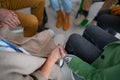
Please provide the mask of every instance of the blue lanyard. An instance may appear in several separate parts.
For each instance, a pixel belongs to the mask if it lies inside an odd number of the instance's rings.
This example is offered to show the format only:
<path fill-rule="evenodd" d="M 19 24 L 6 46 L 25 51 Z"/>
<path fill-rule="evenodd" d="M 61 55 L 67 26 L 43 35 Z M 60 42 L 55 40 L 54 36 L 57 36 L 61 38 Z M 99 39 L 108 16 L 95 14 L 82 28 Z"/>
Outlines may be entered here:
<path fill-rule="evenodd" d="M 23 51 L 16 47 L 12 44 L 5 40 L 1 39 L 0 40 L 4 42 L 9 46 L 0 45 L 0 47 L 10 47 L 16 51 L 19 52 L 23 53 Z"/>

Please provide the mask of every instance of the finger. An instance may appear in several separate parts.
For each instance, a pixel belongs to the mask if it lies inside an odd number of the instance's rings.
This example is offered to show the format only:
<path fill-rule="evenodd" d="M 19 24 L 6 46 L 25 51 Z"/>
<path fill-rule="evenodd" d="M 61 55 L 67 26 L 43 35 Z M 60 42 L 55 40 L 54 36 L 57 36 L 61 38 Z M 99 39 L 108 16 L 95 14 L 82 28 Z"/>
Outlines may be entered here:
<path fill-rule="evenodd" d="M 62 57 L 63 59 L 66 54 L 63 48 L 61 46 L 59 49 L 61 57 Z"/>
<path fill-rule="evenodd" d="M 15 27 L 19 25 L 19 24 L 18 20 L 16 16 L 13 16 L 11 19 L 11 20 Z"/>
<path fill-rule="evenodd" d="M 17 17 L 17 15 L 13 12 L 15 11 L 9 10 L 12 15 Z"/>
<path fill-rule="evenodd" d="M 16 25 L 19 25 L 20 23 L 19 19 L 17 18 L 19 17 L 13 16 L 14 20 L 16 21 Z"/>
<path fill-rule="evenodd" d="M 67 51 L 63 48 L 65 47 L 61 46 L 65 54 L 67 54 Z"/>
<path fill-rule="evenodd" d="M 8 18 L 9 22 L 14 26 L 12 27 L 17 27 L 19 24 L 20 23 L 17 17 L 15 16 L 10 16 L 9 20 Z"/>
<path fill-rule="evenodd" d="M 62 53 L 63 55 L 61 48 L 59 48 L 60 55 L 62 58 Z"/>
<path fill-rule="evenodd" d="M 14 26 L 12 22 L 11 23 L 9 19 L 3 22 L 8 25 L 10 27 L 14 28 Z"/>
<path fill-rule="evenodd" d="M 12 17 L 7 20 L 13 25 L 16 26 L 17 24 L 16 20 Z"/>
<path fill-rule="evenodd" d="M 15 23 L 14 19 L 10 18 L 9 20 L 8 18 L 8 23 L 12 24 L 11 25 L 11 27 L 15 28 L 16 27 L 16 23 Z"/>
<path fill-rule="evenodd" d="M 2 23 L 1 26 L 9 28 L 9 25 L 8 25 L 4 23 Z"/>
<path fill-rule="evenodd" d="M 12 15 L 11 14 L 9 15 L 5 18 L 3 22 L 7 24 L 11 27 L 12 26 L 14 26 L 14 24 L 12 20 L 11 21 Z"/>

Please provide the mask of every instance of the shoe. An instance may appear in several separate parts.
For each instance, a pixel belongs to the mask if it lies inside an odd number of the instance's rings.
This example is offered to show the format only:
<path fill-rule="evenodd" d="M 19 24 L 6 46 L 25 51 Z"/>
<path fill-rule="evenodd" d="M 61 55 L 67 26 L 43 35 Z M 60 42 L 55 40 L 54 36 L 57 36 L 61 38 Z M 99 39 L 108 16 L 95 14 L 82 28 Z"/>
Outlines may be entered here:
<path fill-rule="evenodd" d="M 49 28 L 43 26 L 39 26 L 38 29 L 37 33 L 38 32 L 41 32 L 45 30 L 48 30 Z"/>
<path fill-rule="evenodd" d="M 80 24 L 81 27 L 86 27 L 88 25 L 89 21 L 86 17 Z"/>
<path fill-rule="evenodd" d="M 96 20 L 92 20 L 90 24 L 93 25 L 97 25 L 97 21 Z"/>
<path fill-rule="evenodd" d="M 58 18 L 56 23 L 56 27 L 59 28 L 63 25 L 64 17 L 64 15 L 62 11 L 60 10 L 58 11 L 57 12 Z"/>
<path fill-rule="evenodd" d="M 63 30 L 65 30 L 65 31 L 69 29 L 70 25 L 70 13 L 66 13 L 64 21 Z"/>
<path fill-rule="evenodd" d="M 81 14 L 82 15 L 78 15 L 78 17 L 74 20 L 74 24 L 77 26 L 81 24 L 80 23 L 85 19 L 85 16 Z"/>

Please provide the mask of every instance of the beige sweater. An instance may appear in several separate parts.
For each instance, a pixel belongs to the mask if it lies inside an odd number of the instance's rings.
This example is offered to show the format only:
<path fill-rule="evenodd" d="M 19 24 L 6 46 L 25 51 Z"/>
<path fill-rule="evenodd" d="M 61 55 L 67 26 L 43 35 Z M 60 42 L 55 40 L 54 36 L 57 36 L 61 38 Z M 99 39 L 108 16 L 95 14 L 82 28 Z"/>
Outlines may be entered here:
<path fill-rule="evenodd" d="M 0 80 L 33 80 L 33 78 L 29 75 L 31 74 L 35 76 L 39 80 L 45 80 L 45 79 L 44 75 L 40 72 L 40 67 L 44 64 L 45 60 L 46 59 L 42 57 L 47 57 L 47 56 L 54 47 L 55 49 L 55 45 L 52 39 L 52 37 L 49 33 L 48 31 L 44 31 L 32 37 L 28 38 L 26 38 L 21 35 L 16 34 L 12 33 L 7 29 L 1 29 L 0 34 L 0 38 L 5 39 L 13 43 L 17 46 L 19 45 L 19 46 L 24 48 L 25 49 L 29 52 L 31 53 L 31 55 L 21 54 L 16 52 L 12 52 L 0 51 Z M 54 80 L 52 79 L 57 80 L 58 80 L 60 76 L 59 77 L 60 73 L 60 68 L 56 65 L 55 65 L 50 75 L 49 79 Z"/>

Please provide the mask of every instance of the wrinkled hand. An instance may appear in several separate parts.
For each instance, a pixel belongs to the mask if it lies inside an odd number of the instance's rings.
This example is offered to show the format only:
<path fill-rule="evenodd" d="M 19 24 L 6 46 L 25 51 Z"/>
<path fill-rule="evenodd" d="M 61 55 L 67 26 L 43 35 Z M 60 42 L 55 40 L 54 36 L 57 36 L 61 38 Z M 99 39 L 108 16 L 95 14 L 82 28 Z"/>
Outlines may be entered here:
<path fill-rule="evenodd" d="M 5 27 L 9 27 L 13 28 L 17 27 L 20 23 L 20 22 L 17 16 L 13 11 L 5 9 L 2 9 L 2 12 L 0 14 L 1 15 L 0 18 L 1 22 L 1 26 Z"/>
<path fill-rule="evenodd" d="M 16 14 L 12 11 L 10 11 L 10 14 L 6 17 L 4 19 L 1 24 L 2 24 L 2 26 L 14 28 L 18 26 L 20 23 L 20 22 Z"/>
<path fill-rule="evenodd" d="M 120 16 L 120 6 L 115 6 L 111 8 L 111 14 L 116 16 Z"/>

